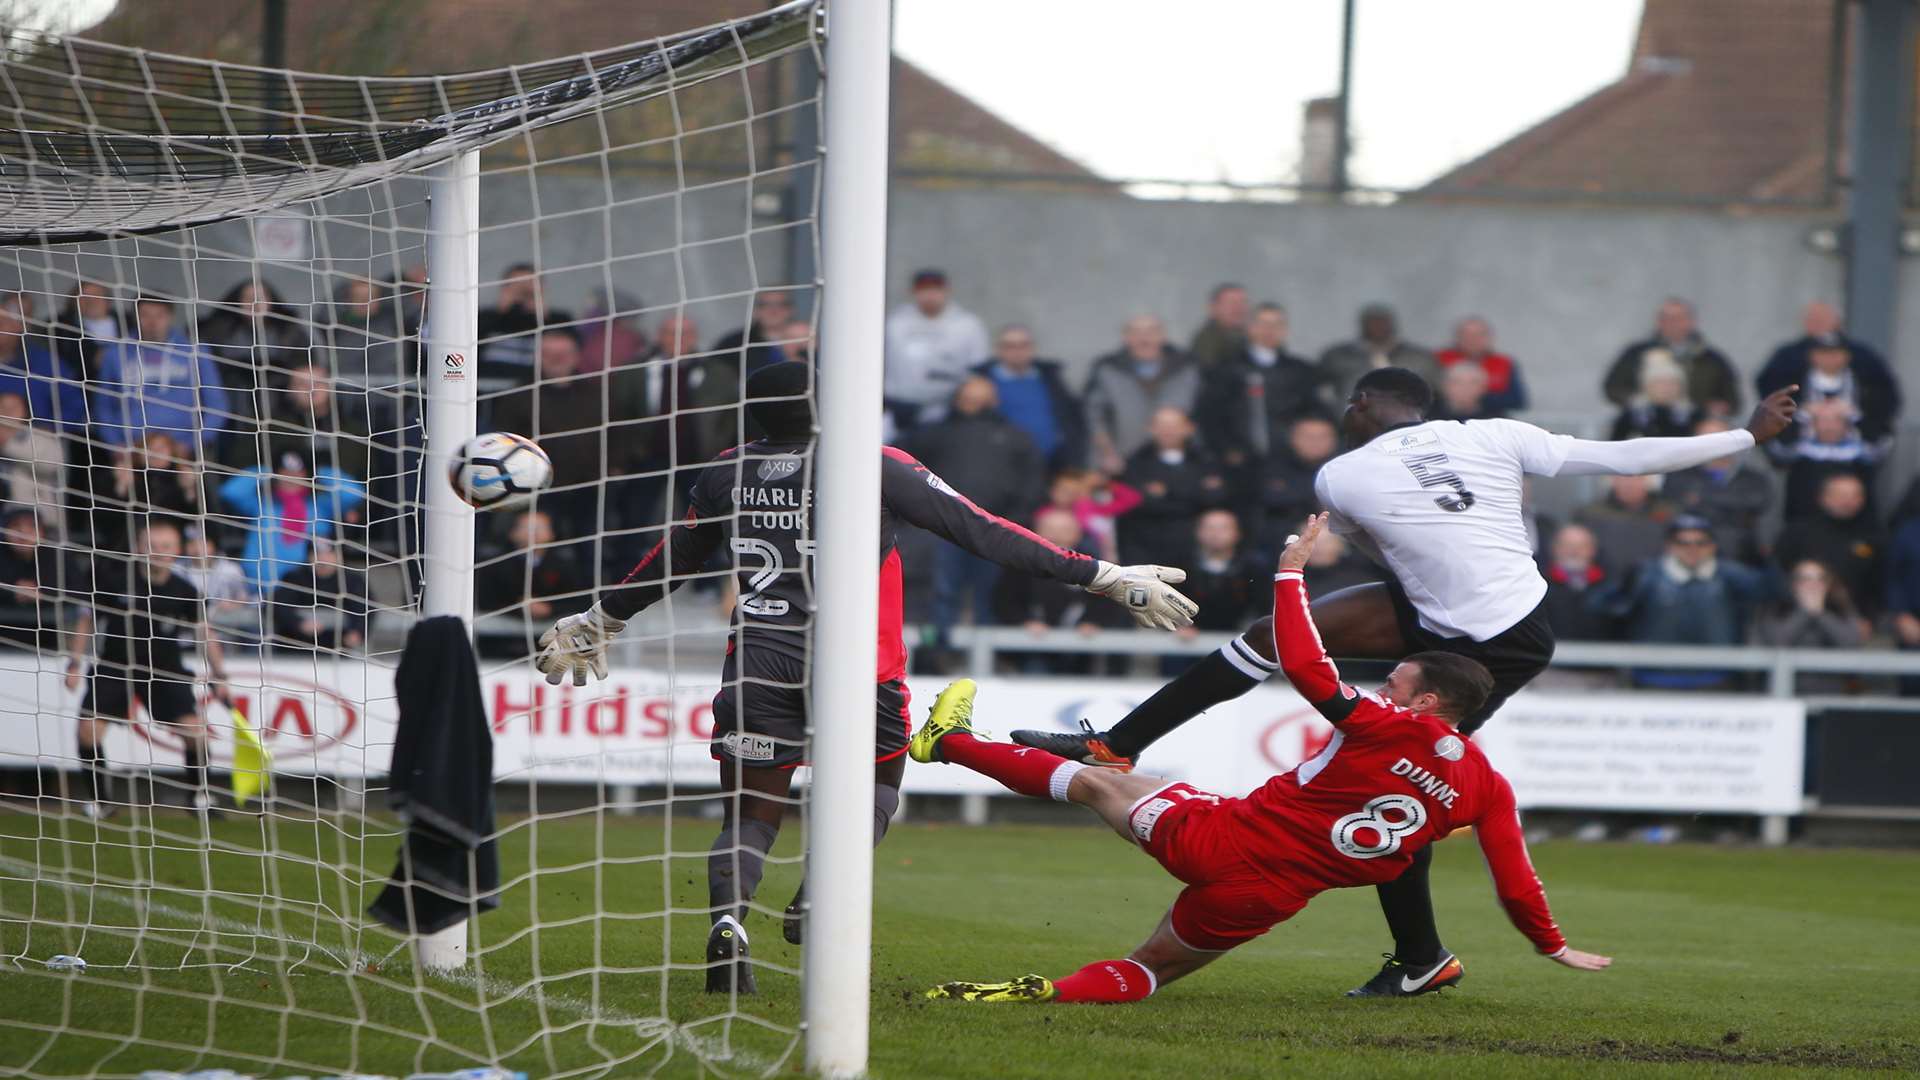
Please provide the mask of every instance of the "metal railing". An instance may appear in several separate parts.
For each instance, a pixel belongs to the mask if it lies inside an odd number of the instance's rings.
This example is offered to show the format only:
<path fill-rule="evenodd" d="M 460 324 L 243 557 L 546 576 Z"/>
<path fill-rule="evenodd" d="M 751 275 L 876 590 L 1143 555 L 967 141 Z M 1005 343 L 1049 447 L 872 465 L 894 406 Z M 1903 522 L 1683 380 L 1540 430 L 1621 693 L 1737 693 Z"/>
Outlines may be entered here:
<path fill-rule="evenodd" d="M 1857 650 L 1799 650 L 1756 647 L 1584 642 L 1562 642 L 1556 647 L 1553 664 L 1560 668 L 1651 668 L 1764 673 L 1769 696 L 1794 697 L 1797 676 L 1815 673 L 1920 677 L 1920 652 Z M 1200 657 L 1219 649 L 1221 634 L 1185 640 L 1147 631 L 1103 630 L 1086 633 L 1058 628 L 1038 634 L 1019 627 L 956 627 L 948 635 L 954 645 L 967 651 L 972 669 L 989 671 L 997 654 L 1006 652 Z M 1852 707 L 1875 708 L 1889 703 L 1920 716 L 1920 700 L 1892 697 L 1842 696 L 1831 698 Z"/>

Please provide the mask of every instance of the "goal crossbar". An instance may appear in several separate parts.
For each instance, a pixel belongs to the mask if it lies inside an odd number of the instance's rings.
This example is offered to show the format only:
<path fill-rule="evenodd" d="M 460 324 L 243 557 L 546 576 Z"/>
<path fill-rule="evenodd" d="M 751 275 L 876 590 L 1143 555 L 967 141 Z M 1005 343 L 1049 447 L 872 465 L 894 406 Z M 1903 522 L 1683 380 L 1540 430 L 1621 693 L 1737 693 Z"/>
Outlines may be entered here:
<path fill-rule="evenodd" d="M 735 23 L 548 62 L 456 75 L 404 78 L 365 78 L 285 72 L 154 54 L 79 38 L 44 38 L 37 48 L 15 45 L 0 78 L 0 244 L 54 244 L 171 230 L 261 213 L 362 186 L 402 172 L 416 171 L 534 128 L 647 98 L 809 45 L 817 0 L 791 1 Z M 172 130 L 164 111 L 171 100 L 202 108 L 205 130 Z M 105 92 L 130 90 L 146 100 L 107 121 L 95 100 Z M 263 123 L 293 124 L 295 132 L 246 131 Z M 287 102 L 285 114 L 262 106 L 263 99 Z"/>

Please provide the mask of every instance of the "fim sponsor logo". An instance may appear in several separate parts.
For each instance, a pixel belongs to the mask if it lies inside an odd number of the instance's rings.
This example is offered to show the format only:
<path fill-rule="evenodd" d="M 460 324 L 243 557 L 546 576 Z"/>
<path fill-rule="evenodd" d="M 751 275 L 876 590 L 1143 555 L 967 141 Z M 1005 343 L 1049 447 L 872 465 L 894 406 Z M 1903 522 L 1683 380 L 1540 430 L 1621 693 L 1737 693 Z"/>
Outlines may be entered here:
<path fill-rule="evenodd" d="M 720 741 L 730 755 L 741 761 L 754 761 L 771 762 L 775 756 L 775 742 L 771 737 L 738 732 L 727 732 Z"/>
<path fill-rule="evenodd" d="M 443 358 L 443 381 L 449 382 L 464 381 L 466 360 L 462 353 L 450 351 Z"/>
<path fill-rule="evenodd" d="M 1174 805 L 1174 800 L 1161 797 L 1152 799 L 1135 811 L 1132 821 L 1132 830 L 1140 843 L 1145 844 L 1151 840 L 1154 826 L 1160 817 Z"/>
<path fill-rule="evenodd" d="M 1460 761 L 1464 756 L 1465 743 L 1461 738 L 1455 735 L 1446 735 L 1437 740 L 1433 749 L 1436 756 L 1448 761 Z"/>
<path fill-rule="evenodd" d="M 757 470 L 758 479 L 764 483 L 793 476 L 800 470 L 801 462 L 797 455 L 788 454 L 761 461 Z"/>

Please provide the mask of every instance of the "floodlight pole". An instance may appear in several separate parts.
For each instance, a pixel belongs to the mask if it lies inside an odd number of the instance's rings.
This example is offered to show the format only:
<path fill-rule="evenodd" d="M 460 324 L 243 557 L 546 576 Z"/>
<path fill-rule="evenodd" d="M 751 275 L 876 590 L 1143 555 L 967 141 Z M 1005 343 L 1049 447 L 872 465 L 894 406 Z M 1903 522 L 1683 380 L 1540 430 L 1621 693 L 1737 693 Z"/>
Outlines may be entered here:
<path fill-rule="evenodd" d="M 877 639 L 883 334 L 889 113 L 890 0 L 834 0 L 828 12 L 825 76 L 825 148 L 823 172 L 823 275 L 818 422 L 815 590 L 818 597 L 811 673 L 812 759 L 807 880 L 810 900 L 803 958 L 805 1064 L 813 1074 L 834 1077 L 862 1076 L 868 1063 L 872 880 L 875 643 Z"/>
<path fill-rule="evenodd" d="M 1339 73 L 1339 88 L 1335 118 L 1334 147 L 1330 186 L 1336 199 L 1343 197 L 1350 191 L 1351 118 L 1352 64 L 1353 58 L 1356 0 L 1344 0 Z"/>
<path fill-rule="evenodd" d="M 466 152 L 428 171 L 429 209 L 427 307 L 423 334 L 427 341 L 419 371 L 426 432 L 421 481 L 424 515 L 422 616 L 455 615 L 471 628 L 474 611 L 474 510 L 456 495 L 448 473 L 455 452 L 476 433 L 477 322 L 478 312 L 479 153 Z M 423 969 L 461 969 L 467 964 L 468 927 L 465 920 L 415 941 L 416 954 Z"/>

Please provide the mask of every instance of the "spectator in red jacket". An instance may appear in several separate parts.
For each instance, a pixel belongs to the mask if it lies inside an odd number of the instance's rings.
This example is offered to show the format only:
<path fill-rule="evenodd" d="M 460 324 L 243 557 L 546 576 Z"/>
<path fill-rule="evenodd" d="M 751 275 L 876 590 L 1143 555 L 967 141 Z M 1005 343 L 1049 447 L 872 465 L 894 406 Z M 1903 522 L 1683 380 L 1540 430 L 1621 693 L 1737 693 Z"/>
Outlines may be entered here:
<path fill-rule="evenodd" d="M 1506 412 L 1494 404 L 1489 391 L 1489 377 L 1484 369 L 1471 363 L 1458 363 L 1446 369 L 1440 379 L 1435 402 L 1429 413 L 1429 419 L 1463 421 L 1502 418 Z"/>
<path fill-rule="evenodd" d="M 1494 350 L 1493 333 L 1490 323 L 1481 316 L 1467 316 L 1456 325 L 1453 345 L 1438 352 L 1435 356 L 1444 376 L 1445 371 L 1457 364 L 1468 363 L 1479 367 L 1487 376 L 1485 406 L 1493 415 L 1500 416 L 1527 408 L 1528 400 L 1517 363 L 1511 356 Z"/>

